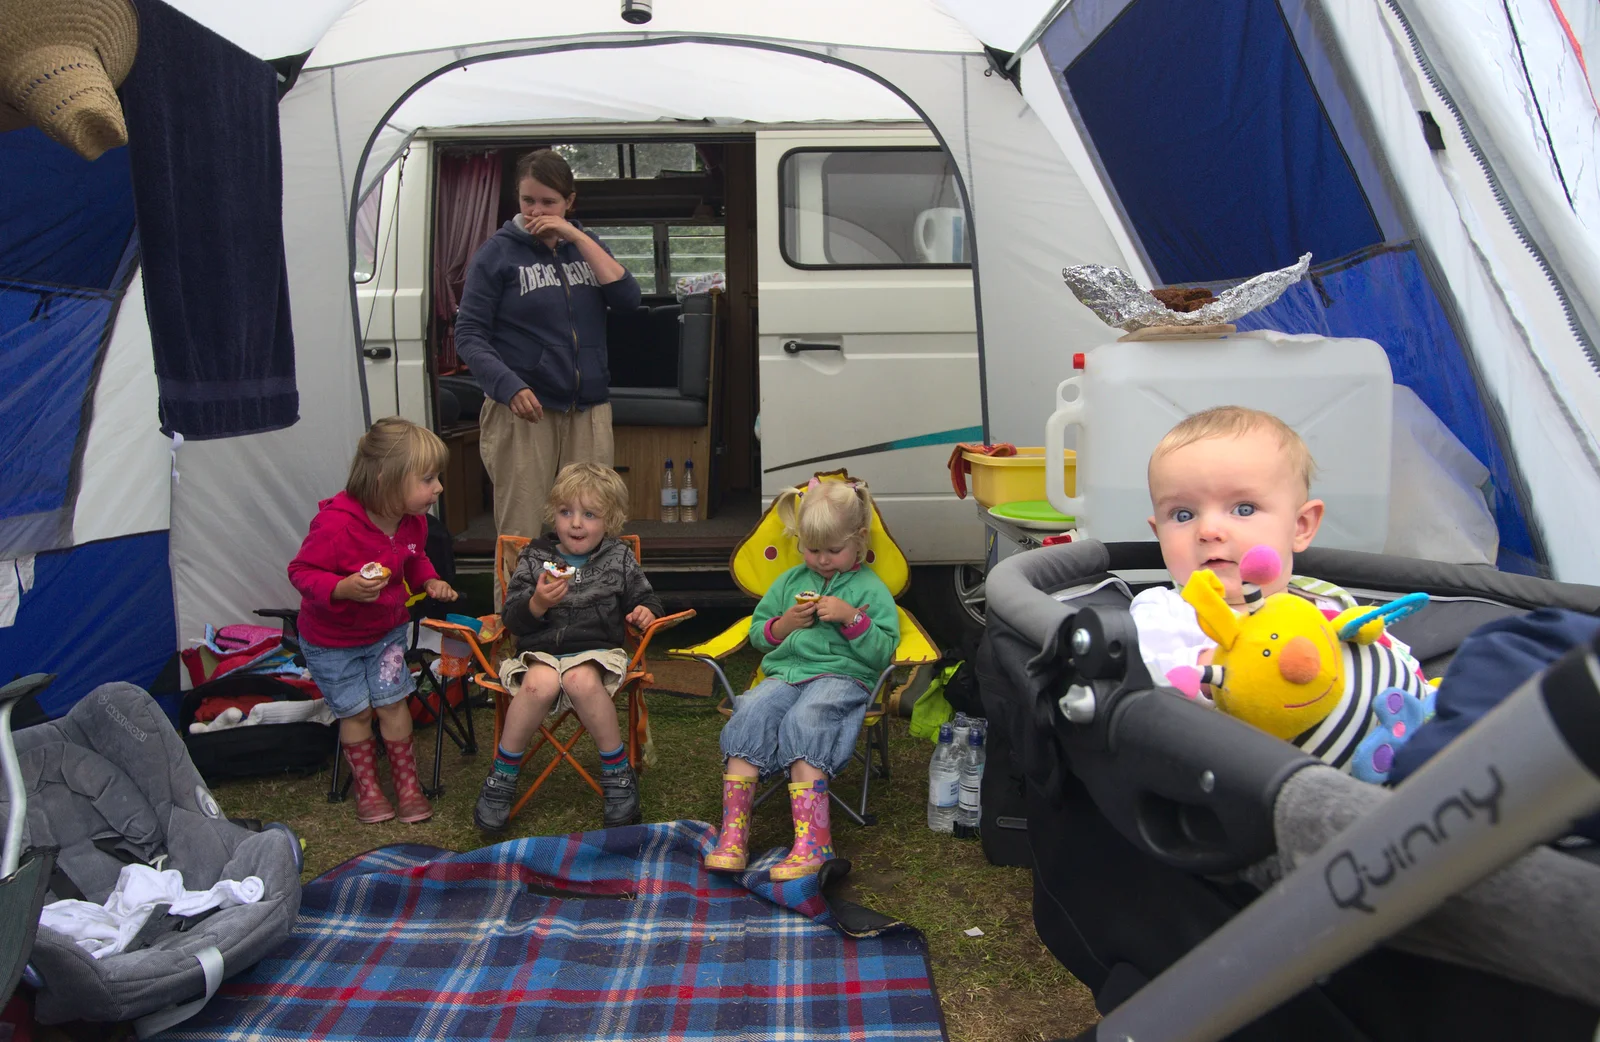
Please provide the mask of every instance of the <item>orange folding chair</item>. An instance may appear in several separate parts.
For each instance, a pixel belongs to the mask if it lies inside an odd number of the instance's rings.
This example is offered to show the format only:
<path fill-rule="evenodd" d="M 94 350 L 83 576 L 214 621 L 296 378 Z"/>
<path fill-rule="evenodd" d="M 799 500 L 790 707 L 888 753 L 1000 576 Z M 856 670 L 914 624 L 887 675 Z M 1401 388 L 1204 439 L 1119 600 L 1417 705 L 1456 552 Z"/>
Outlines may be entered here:
<path fill-rule="evenodd" d="M 640 774 L 654 761 L 644 692 L 655 680 L 645 668 L 647 649 L 656 634 L 696 615 L 693 610 L 662 616 L 642 632 L 628 625 L 629 666 L 617 696 L 627 698 L 628 718 L 625 739 L 630 766 Z M 424 619 L 422 624 L 467 647 L 481 671 L 472 680 L 481 688 L 492 693 L 494 712 L 494 738 L 497 749 L 512 695 L 500 682 L 495 662 L 511 656 L 514 644 L 498 613 L 480 617 L 481 629 L 444 620 Z M 542 722 L 539 735 L 526 752 L 524 763 L 531 763 L 535 753 L 548 746 L 552 751 L 551 759 L 513 806 L 509 816 L 514 818 L 562 762 L 566 762 L 600 796 L 600 785 L 573 755 L 573 748 L 588 731 L 570 706 L 556 717 Z M 530 541 L 528 537 L 503 535 L 497 538 L 495 560 L 496 598 L 501 598 L 513 574 L 520 554 Z M 642 561 L 640 541 L 636 535 L 623 535 L 637 560 Z M 558 736 L 568 719 L 575 725 L 564 743 Z"/>

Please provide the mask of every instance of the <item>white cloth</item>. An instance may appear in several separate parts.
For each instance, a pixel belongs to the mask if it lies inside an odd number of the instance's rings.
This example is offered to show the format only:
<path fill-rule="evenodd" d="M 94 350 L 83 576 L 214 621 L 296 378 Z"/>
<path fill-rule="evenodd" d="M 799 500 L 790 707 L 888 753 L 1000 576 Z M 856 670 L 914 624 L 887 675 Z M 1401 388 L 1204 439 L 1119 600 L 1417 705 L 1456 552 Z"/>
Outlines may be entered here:
<path fill-rule="evenodd" d="M 1130 610 L 1137 630 L 1141 655 L 1153 681 L 1163 685 L 1170 671 L 1181 666 L 1198 667 L 1200 654 L 1217 646 L 1200 628 L 1195 610 L 1189 603 L 1183 600 L 1179 591 L 1171 586 L 1159 586 L 1142 591 L 1131 601 Z"/>
<path fill-rule="evenodd" d="M 31 589 L 34 583 L 34 555 L 27 554 L 15 559 L 0 560 L 0 628 L 14 625 L 21 597 Z"/>
<path fill-rule="evenodd" d="M 159 871 L 146 865 L 133 864 L 123 867 L 115 887 L 102 906 L 79 900 L 59 900 L 43 907 L 39 924 L 71 939 L 97 959 L 122 952 L 142 928 L 156 904 L 169 904 L 168 914 L 186 916 L 217 908 L 224 908 L 259 902 L 265 894 L 264 882 L 254 875 L 238 881 L 222 880 L 206 891 L 185 891 L 181 873 L 176 870 Z"/>
<path fill-rule="evenodd" d="M 234 706 L 225 709 L 209 722 L 194 721 L 188 726 L 191 734 L 211 732 L 242 726 L 299 722 L 311 722 L 329 725 L 335 722 L 336 716 L 321 698 L 303 701 L 276 701 L 256 704 L 247 716 Z"/>

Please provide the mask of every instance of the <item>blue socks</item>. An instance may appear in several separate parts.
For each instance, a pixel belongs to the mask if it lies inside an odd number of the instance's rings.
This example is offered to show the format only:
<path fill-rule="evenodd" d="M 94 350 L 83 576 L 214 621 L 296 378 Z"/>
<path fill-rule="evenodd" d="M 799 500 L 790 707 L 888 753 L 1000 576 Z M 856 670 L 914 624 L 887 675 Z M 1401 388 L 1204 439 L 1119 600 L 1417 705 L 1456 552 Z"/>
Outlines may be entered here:
<path fill-rule="evenodd" d="M 514 779 L 518 776 L 526 751 L 512 754 L 497 745 L 493 766 L 493 770 L 497 773 Z"/>
<path fill-rule="evenodd" d="M 625 745 L 620 745 L 612 751 L 600 750 L 600 757 L 603 771 L 607 773 L 619 773 L 627 767 L 627 758 Z"/>

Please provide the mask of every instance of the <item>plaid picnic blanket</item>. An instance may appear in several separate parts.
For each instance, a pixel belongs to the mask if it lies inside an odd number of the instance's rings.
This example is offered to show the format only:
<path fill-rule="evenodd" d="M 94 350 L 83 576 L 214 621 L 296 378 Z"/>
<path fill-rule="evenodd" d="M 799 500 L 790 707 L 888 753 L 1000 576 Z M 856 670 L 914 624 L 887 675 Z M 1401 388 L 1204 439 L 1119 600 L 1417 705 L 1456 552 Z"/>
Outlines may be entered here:
<path fill-rule="evenodd" d="M 362 855 L 324 874 L 304 889 L 299 920 L 288 941 L 269 957 L 227 983 L 198 1015 L 159 1037 L 172 1040 L 437 1039 L 645 1040 L 736 1039 L 757 1042 L 827 1042 L 846 1039 L 945 1040 L 943 1023 L 921 934 L 889 919 L 829 905 L 816 878 L 774 884 L 767 872 L 784 851 L 772 851 L 740 876 L 707 873 L 700 861 L 714 847 L 714 829 L 700 822 L 673 822 L 565 836 L 531 837 L 460 854 L 423 846 L 391 846 Z"/>

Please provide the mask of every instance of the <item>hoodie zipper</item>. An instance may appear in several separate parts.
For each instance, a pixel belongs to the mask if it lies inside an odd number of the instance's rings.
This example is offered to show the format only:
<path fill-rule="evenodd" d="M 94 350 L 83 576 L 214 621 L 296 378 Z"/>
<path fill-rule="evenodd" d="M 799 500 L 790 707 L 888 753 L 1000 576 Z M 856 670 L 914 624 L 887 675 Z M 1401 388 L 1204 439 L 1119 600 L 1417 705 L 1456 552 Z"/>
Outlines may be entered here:
<path fill-rule="evenodd" d="M 562 283 L 566 298 L 569 325 L 574 345 L 574 356 L 573 360 L 575 380 L 573 396 L 567 410 L 569 414 L 576 410 L 581 390 L 581 368 L 579 339 L 573 314 L 571 288 L 559 259 L 559 252 L 552 250 L 555 255 L 558 278 Z"/>

